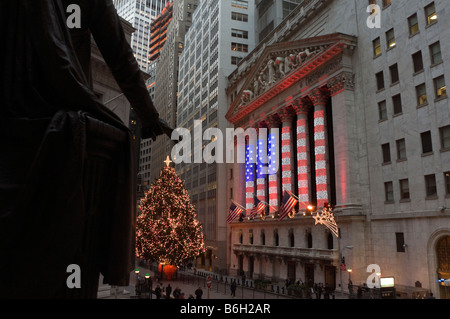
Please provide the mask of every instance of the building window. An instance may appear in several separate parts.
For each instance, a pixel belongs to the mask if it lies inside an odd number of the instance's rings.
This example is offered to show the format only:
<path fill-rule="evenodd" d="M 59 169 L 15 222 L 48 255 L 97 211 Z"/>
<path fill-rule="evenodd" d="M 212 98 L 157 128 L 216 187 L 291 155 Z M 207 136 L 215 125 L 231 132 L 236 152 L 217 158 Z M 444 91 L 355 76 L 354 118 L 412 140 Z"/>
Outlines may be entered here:
<path fill-rule="evenodd" d="M 393 183 L 391 182 L 385 182 L 385 202 L 388 203 L 392 203 L 394 200 Z"/>
<path fill-rule="evenodd" d="M 232 5 L 233 7 L 237 7 L 243 9 L 248 9 L 248 1 L 240 0 L 232 0 Z"/>
<path fill-rule="evenodd" d="M 426 88 L 425 84 L 422 84 L 416 87 L 416 93 L 418 104 L 418 106 L 422 106 L 428 104 L 427 97 Z"/>
<path fill-rule="evenodd" d="M 403 179 L 399 181 L 400 189 L 400 196 L 401 200 L 409 200 L 410 198 L 409 183 L 408 179 Z"/>
<path fill-rule="evenodd" d="M 381 72 L 377 73 L 376 76 L 377 86 L 377 90 L 379 91 L 385 88 L 384 79 L 384 75 L 382 70 Z"/>
<path fill-rule="evenodd" d="M 381 42 L 379 37 L 374 40 L 373 41 L 373 47 L 374 53 L 374 57 L 376 57 L 382 54 L 381 46 Z"/>
<path fill-rule="evenodd" d="M 436 23 L 438 20 L 434 1 L 432 3 L 425 7 L 426 22 L 428 26 L 429 25 Z"/>
<path fill-rule="evenodd" d="M 437 77 L 439 78 L 434 79 L 434 83 L 436 95 L 436 99 L 444 98 L 447 97 L 446 91 L 446 87 L 445 80 L 444 76 Z"/>
<path fill-rule="evenodd" d="M 446 195 L 449 196 L 450 194 L 450 172 L 445 172 L 444 175 L 446 191 Z"/>
<path fill-rule="evenodd" d="M 396 43 L 394 29 L 390 29 L 390 30 L 386 32 L 386 34 L 387 48 L 390 49 L 394 48 L 396 45 Z"/>
<path fill-rule="evenodd" d="M 295 238 L 293 230 L 292 230 L 290 231 L 289 232 L 289 239 L 290 247 L 295 247 Z"/>
<path fill-rule="evenodd" d="M 442 57 L 440 43 L 439 41 L 431 45 L 430 46 L 430 52 L 432 66 L 443 62 Z"/>
<path fill-rule="evenodd" d="M 393 95 L 392 101 L 393 99 L 393 107 L 394 115 L 397 115 L 402 113 L 402 104 L 401 95 L 399 94 L 394 96 Z"/>
<path fill-rule="evenodd" d="M 231 45 L 231 50 L 233 51 L 244 52 L 248 52 L 248 46 L 247 44 L 237 43 L 232 42 Z"/>
<path fill-rule="evenodd" d="M 244 39 L 248 39 L 248 31 L 236 29 L 232 29 L 231 32 L 232 37 L 242 38 Z"/>
<path fill-rule="evenodd" d="M 406 144 L 405 139 L 400 139 L 396 141 L 397 151 L 397 160 L 400 161 L 405 160 L 407 159 L 406 152 Z"/>
<path fill-rule="evenodd" d="M 422 53 L 423 52 L 419 51 L 412 55 L 414 69 L 414 73 L 417 73 L 423 71 L 424 69 L 422 54 Z"/>
<path fill-rule="evenodd" d="M 307 235 L 307 248 L 313 248 L 313 240 L 311 232 L 308 232 Z"/>
<path fill-rule="evenodd" d="M 418 33 L 419 31 L 418 19 L 417 14 L 414 14 L 408 18 L 408 20 L 410 36 L 412 36 Z"/>
<path fill-rule="evenodd" d="M 440 128 L 441 147 L 442 150 L 450 150 L 450 125 Z"/>
<path fill-rule="evenodd" d="M 382 121 L 386 120 L 388 119 L 387 110 L 386 101 L 383 101 L 378 103 L 379 115 L 379 120 Z"/>
<path fill-rule="evenodd" d="M 406 248 L 404 237 L 404 233 L 395 233 L 396 236 L 396 240 L 397 252 L 405 252 L 405 246 Z"/>
<path fill-rule="evenodd" d="M 437 191 L 435 174 L 430 174 L 432 175 L 427 175 L 425 176 L 425 180 L 426 194 L 427 198 L 435 198 L 437 195 Z"/>
<path fill-rule="evenodd" d="M 232 56 L 231 59 L 231 64 L 234 65 L 238 65 L 242 59 L 242 57 L 240 57 Z"/>
<path fill-rule="evenodd" d="M 279 246 L 279 235 L 277 230 L 275 230 L 274 233 L 274 240 L 273 245 L 275 246 Z"/>
<path fill-rule="evenodd" d="M 422 151 L 423 154 L 431 153 L 433 152 L 432 141 L 431 133 L 432 132 L 429 131 L 421 133 Z"/>
<path fill-rule="evenodd" d="M 399 82 L 399 77 L 398 66 L 399 65 L 395 64 L 389 67 L 390 71 L 391 79 L 391 84 L 395 84 L 395 83 Z"/>
<path fill-rule="evenodd" d="M 382 145 L 383 165 L 384 164 L 389 164 L 391 161 L 390 144 L 388 143 Z"/>
<path fill-rule="evenodd" d="M 265 233 L 263 229 L 261 232 L 260 238 L 261 240 L 261 245 L 263 245 L 264 247 L 265 243 Z"/>
<path fill-rule="evenodd" d="M 232 20 L 244 22 L 248 22 L 248 16 L 247 14 L 243 14 L 235 12 L 230 13 L 232 14 Z"/>

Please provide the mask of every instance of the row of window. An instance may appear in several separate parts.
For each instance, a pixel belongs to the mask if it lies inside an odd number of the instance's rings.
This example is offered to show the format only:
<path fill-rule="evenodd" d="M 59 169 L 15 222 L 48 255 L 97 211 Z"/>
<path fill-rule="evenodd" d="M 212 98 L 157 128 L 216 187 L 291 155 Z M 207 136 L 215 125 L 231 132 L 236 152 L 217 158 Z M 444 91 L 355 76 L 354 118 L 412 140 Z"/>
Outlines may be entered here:
<path fill-rule="evenodd" d="M 437 188 L 436 178 L 436 174 L 424 175 L 426 199 L 436 199 L 438 195 Z M 400 201 L 409 201 L 411 197 L 410 198 L 410 194 L 409 179 L 400 179 L 398 183 L 400 195 Z M 385 203 L 394 203 L 394 182 L 390 181 L 385 183 Z M 450 196 L 450 172 L 444 172 L 444 180 L 446 191 L 446 196 Z"/>
<path fill-rule="evenodd" d="M 425 155 L 431 154 L 433 152 L 433 148 L 431 130 L 421 133 L 422 154 Z M 439 128 L 440 135 L 441 151 L 445 151 L 450 150 L 450 125 L 443 127 Z M 404 138 L 396 141 L 396 145 L 397 161 L 407 160 L 406 142 Z M 391 163 L 391 152 L 390 143 L 386 143 L 381 146 L 382 148 L 382 156 L 384 165 Z"/>
<path fill-rule="evenodd" d="M 327 249 L 334 249 L 333 235 L 330 232 L 326 234 Z M 295 235 L 291 229 L 288 233 L 288 244 L 291 248 L 295 247 Z M 311 232 L 307 232 L 306 236 L 306 240 L 307 248 L 313 248 L 313 237 Z M 273 233 L 273 237 L 272 246 L 279 246 L 279 234 L 276 229 Z M 260 239 L 259 244 L 264 246 L 266 243 L 266 235 L 263 229 L 260 234 Z M 251 230 L 247 233 L 248 237 L 248 242 L 250 245 L 254 245 L 254 238 L 253 231 Z M 243 245 L 243 233 L 241 229 L 238 234 L 238 242 Z"/>
<path fill-rule="evenodd" d="M 429 26 L 438 22 L 438 18 L 434 2 L 425 7 L 426 26 Z M 419 33 L 419 22 L 417 12 L 408 18 L 408 27 L 411 37 Z M 385 33 L 386 38 L 387 50 L 393 49 L 396 45 L 395 33 L 393 28 L 389 30 Z M 377 57 L 382 54 L 381 40 L 378 36 L 373 42 L 373 47 L 374 57 Z M 376 1 L 369 1 L 369 3 L 376 3 Z"/>

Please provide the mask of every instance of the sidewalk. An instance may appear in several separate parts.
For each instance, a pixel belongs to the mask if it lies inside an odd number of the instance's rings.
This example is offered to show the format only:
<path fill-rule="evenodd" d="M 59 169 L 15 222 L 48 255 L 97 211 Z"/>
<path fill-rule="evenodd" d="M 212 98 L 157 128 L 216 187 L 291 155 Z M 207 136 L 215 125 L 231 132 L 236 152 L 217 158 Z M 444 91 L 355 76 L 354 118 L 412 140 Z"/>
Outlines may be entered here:
<path fill-rule="evenodd" d="M 226 282 L 213 280 L 210 290 L 207 288 L 205 276 L 194 275 L 190 269 L 185 271 L 178 271 L 178 278 L 175 280 L 166 281 L 161 281 L 161 286 L 165 289 L 169 283 L 172 288 L 172 293 L 178 287 L 184 295 L 186 300 L 191 295 L 195 297 L 195 291 L 200 287 L 203 291 L 202 299 L 227 299 L 231 300 L 236 299 L 281 299 L 289 300 L 293 298 L 281 292 L 281 289 L 279 293 L 266 291 L 262 291 L 248 288 L 241 285 L 237 285 L 234 299 L 231 295 L 229 281 Z M 111 288 L 111 294 L 100 297 L 98 299 L 132 299 L 136 297 L 135 285 L 136 281 L 136 275 L 133 271 L 130 275 L 130 284 L 126 287 L 118 287 L 119 293 L 115 296 Z M 141 267 L 139 267 L 141 279 L 147 272 L 153 280 L 153 290 L 158 285 L 154 271 Z M 339 291 L 334 294 L 334 299 L 349 299 L 346 294 L 342 295 Z M 152 299 L 157 299 L 153 293 Z"/>

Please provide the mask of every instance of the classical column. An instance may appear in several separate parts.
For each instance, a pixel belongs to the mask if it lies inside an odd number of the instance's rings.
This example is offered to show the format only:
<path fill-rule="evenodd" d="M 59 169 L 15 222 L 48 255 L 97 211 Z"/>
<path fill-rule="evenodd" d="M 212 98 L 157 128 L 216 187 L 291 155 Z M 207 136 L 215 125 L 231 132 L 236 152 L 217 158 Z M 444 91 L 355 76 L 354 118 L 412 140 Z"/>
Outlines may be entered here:
<path fill-rule="evenodd" d="M 298 192 L 299 201 L 306 204 L 310 202 L 310 171 L 309 150 L 308 123 L 308 112 L 311 107 L 311 103 L 303 99 L 299 99 L 292 105 L 297 115 L 297 170 Z"/>
<path fill-rule="evenodd" d="M 246 209 L 250 209 L 254 207 L 255 184 L 254 180 L 255 174 L 255 170 L 254 159 L 256 156 L 256 150 L 254 146 L 250 141 L 250 140 L 247 136 L 246 139 L 246 194 Z"/>
<path fill-rule="evenodd" d="M 326 115 L 326 106 L 329 96 L 320 89 L 315 89 L 310 96 L 312 102 L 314 106 L 314 139 L 315 161 L 316 188 L 317 202 L 317 207 L 320 209 L 323 205 L 329 201 L 328 178 L 328 167 L 327 163 L 328 155 L 327 138 Z"/>
<path fill-rule="evenodd" d="M 293 115 L 289 109 L 285 108 L 279 114 L 282 123 L 281 134 L 281 161 L 282 159 L 281 167 L 282 171 L 281 175 L 282 187 L 282 191 L 293 191 L 293 178 L 292 174 L 293 160 L 293 151 L 291 145 L 292 133 L 291 135 Z"/>
<path fill-rule="evenodd" d="M 280 172 L 279 153 L 279 134 L 275 131 L 269 130 L 268 139 L 269 171 L 269 183 L 269 203 L 272 208 L 278 209 L 280 192 L 279 191 L 279 186 L 281 182 L 280 178 L 281 176 Z M 279 129 L 280 122 L 278 116 L 271 116 L 267 121 L 270 129 Z"/>
<path fill-rule="evenodd" d="M 267 169 L 267 161 L 262 159 L 267 157 L 267 144 L 266 135 L 260 137 L 260 128 L 264 128 L 261 123 L 257 128 L 258 137 L 257 140 L 257 164 L 256 172 L 257 170 L 256 183 L 256 194 L 259 199 L 265 201 L 265 179 L 267 175 L 266 173 Z"/>

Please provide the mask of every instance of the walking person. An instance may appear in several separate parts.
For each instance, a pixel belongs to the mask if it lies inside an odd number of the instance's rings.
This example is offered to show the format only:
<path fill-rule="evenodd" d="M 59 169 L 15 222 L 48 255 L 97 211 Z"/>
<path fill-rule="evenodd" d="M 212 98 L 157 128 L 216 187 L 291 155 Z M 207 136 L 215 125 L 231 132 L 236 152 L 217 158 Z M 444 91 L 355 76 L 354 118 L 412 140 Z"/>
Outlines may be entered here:
<path fill-rule="evenodd" d="M 195 291 L 196 299 L 202 299 L 203 291 L 201 288 L 202 287 L 197 287 L 199 288 Z"/>
<path fill-rule="evenodd" d="M 236 286 L 236 282 L 235 280 L 233 281 L 232 282 L 230 287 L 231 291 L 231 295 L 234 299 L 235 298 Z"/>
<path fill-rule="evenodd" d="M 170 299 L 170 295 L 172 291 L 172 288 L 169 283 L 168 286 L 167 286 L 165 291 L 166 293 L 166 299 Z"/>
<path fill-rule="evenodd" d="M 155 290 L 155 294 L 157 299 L 161 299 L 162 291 L 160 285 L 158 285 Z"/>

